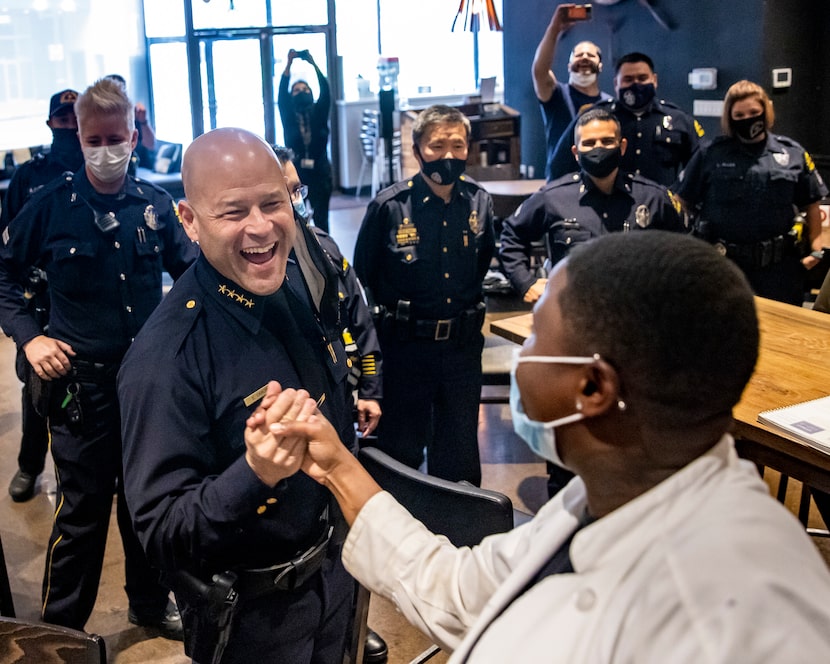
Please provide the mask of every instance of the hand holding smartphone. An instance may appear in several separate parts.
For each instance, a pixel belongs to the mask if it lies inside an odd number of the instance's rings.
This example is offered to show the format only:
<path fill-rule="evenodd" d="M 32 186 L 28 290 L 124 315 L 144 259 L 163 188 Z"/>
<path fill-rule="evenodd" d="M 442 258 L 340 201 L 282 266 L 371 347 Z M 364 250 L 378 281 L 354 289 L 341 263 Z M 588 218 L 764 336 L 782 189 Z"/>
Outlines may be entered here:
<path fill-rule="evenodd" d="M 567 19 L 570 21 L 584 21 L 591 20 L 592 16 L 592 4 L 584 4 L 582 5 L 575 5 L 568 8 L 567 15 Z"/>

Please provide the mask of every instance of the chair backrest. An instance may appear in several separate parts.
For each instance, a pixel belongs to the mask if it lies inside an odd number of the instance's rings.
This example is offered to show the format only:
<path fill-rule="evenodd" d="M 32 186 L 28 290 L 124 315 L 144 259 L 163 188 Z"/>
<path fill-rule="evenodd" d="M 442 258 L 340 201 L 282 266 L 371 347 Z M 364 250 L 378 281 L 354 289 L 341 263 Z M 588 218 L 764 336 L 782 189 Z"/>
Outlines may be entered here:
<path fill-rule="evenodd" d="M 105 642 L 100 636 L 64 627 L 43 623 L 35 623 L 13 618 L 1 617 L 0 622 L 0 661 L 21 664 L 107 664 Z"/>
<path fill-rule="evenodd" d="M 178 143 L 172 143 L 156 139 L 155 144 L 156 155 L 152 170 L 158 173 L 176 173 L 181 170 L 182 150 L 182 145 Z"/>
<path fill-rule="evenodd" d="M 395 460 L 377 448 L 365 447 L 359 451 L 359 460 L 382 488 L 390 493 L 417 518 L 433 532 L 444 535 L 456 546 L 474 546 L 488 535 L 511 530 L 514 525 L 514 514 L 511 500 L 503 494 L 464 483 L 453 482 L 426 475 Z"/>

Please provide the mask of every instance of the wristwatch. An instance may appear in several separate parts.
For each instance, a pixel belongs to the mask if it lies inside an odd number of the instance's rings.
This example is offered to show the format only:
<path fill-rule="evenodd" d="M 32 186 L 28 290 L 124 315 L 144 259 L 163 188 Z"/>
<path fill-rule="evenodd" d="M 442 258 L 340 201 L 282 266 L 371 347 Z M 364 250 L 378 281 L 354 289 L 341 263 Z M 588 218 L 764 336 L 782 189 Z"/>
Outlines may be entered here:
<path fill-rule="evenodd" d="M 810 255 L 820 261 L 824 258 L 825 253 L 825 249 L 820 249 L 822 250 L 816 250 L 811 252 Z"/>

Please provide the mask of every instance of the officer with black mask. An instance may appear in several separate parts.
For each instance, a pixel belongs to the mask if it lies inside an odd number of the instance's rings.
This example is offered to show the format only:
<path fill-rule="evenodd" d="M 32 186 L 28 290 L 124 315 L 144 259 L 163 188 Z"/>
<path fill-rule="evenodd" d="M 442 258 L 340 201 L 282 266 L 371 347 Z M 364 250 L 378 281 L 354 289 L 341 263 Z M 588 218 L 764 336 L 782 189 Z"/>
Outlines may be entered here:
<path fill-rule="evenodd" d="M 285 145 L 291 149 L 295 156 L 293 160 L 301 181 L 308 187 L 308 201 L 313 211 L 314 225 L 328 232 L 328 219 L 329 203 L 333 188 L 332 168 L 328 157 L 329 121 L 331 103 L 329 83 L 308 50 L 296 51 L 292 48 L 287 55 L 287 63 L 279 84 L 278 103 L 284 134 Z M 298 78 L 289 87 L 292 63 L 298 58 L 308 63 L 316 73 L 319 93 L 316 103 L 309 82 Z"/>
<path fill-rule="evenodd" d="M 619 120 L 622 135 L 629 145 L 619 164 L 623 171 L 640 175 L 668 187 L 674 184 L 680 172 L 698 149 L 704 131 L 697 121 L 674 104 L 657 97 L 658 77 L 650 57 L 642 53 L 632 52 L 621 57 L 617 62 L 614 82 L 616 99 L 598 102 L 593 108 L 602 108 L 613 114 Z M 556 147 L 551 164 L 550 181 L 574 171 L 574 164 L 571 154 L 570 131 L 565 131 Z M 568 129 L 573 131 L 575 120 Z"/>
<path fill-rule="evenodd" d="M 499 256 L 502 268 L 516 291 L 529 303 L 535 303 L 546 289 L 547 277 L 540 278 L 531 269 L 529 257 L 532 243 L 545 239 L 548 251 L 547 269 L 566 257 L 572 247 L 607 233 L 658 229 L 682 232 L 686 230 L 681 217 L 679 201 L 663 186 L 642 176 L 623 172 L 621 164 L 632 148 L 621 134 L 619 120 L 607 110 L 595 107 L 577 118 L 570 158 L 575 159 L 580 171 L 566 175 L 548 183 L 526 201 L 504 222 L 500 240 Z M 574 476 L 571 472 L 549 463 L 548 492 L 552 496 Z"/>
<path fill-rule="evenodd" d="M 50 98 L 49 116 L 46 123 L 50 128 L 53 136 L 51 148 L 46 154 L 39 153 L 16 169 L 7 190 L 0 214 L 0 230 L 4 230 L 34 192 L 67 171 L 77 171 L 83 166 L 84 159 L 77 133 L 78 125 L 73 105 L 79 94 L 74 90 L 66 89 L 55 94 Z M 9 493 L 15 502 L 27 501 L 34 495 L 37 477 L 43 471 L 48 445 L 47 421 L 37 413 L 32 401 L 32 390 L 26 369 L 28 365 L 23 354 L 18 352 L 16 363 L 18 376 L 23 383 L 21 447 L 18 458 L 18 468 L 9 487 Z M 24 285 L 27 304 L 44 328 L 47 324 L 48 312 L 48 297 L 45 274 L 40 269 L 32 269 L 29 274 L 28 282 Z"/>

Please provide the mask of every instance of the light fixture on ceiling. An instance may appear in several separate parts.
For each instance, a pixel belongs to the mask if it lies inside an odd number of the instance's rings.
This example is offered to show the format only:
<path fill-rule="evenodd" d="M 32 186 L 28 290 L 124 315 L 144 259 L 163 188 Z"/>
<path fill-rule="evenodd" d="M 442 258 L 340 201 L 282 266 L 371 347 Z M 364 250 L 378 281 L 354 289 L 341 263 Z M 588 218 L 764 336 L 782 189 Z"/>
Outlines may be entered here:
<path fill-rule="evenodd" d="M 457 13 L 452 25 L 452 31 L 454 31 L 459 17 L 464 16 L 464 22 L 463 29 L 473 32 L 477 32 L 480 28 L 481 24 L 486 20 L 490 30 L 497 31 L 501 31 L 502 27 L 496 12 L 493 0 L 460 0 L 460 2 Z"/>

